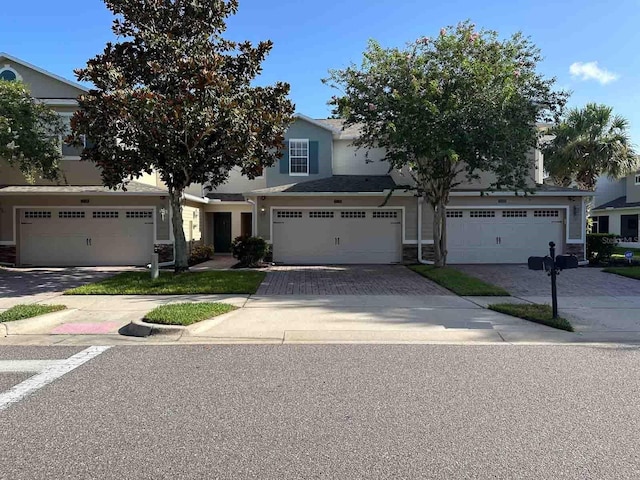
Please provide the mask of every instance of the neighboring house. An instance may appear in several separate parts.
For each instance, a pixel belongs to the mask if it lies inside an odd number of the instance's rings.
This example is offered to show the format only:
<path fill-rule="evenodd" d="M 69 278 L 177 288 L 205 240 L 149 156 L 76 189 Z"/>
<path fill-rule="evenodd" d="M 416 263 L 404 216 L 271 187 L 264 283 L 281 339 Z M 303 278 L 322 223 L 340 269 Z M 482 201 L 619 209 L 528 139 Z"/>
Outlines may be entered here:
<path fill-rule="evenodd" d="M 391 171 L 381 150 L 356 150 L 351 144 L 358 134 L 358 127 L 344 128 L 338 119 L 315 120 L 299 114 L 286 133 L 283 157 L 260 177 L 250 181 L 233 169 L 227 182 L 212 191 L 201 185 L 192 185 L 185 194 L 183 217 L 187 240 L 214 245 L 217 252 L 230 252 L 232 239 L 241 235 L 258 235 L 272 244 L 274 262 L 297 264 L 416 263 L 419 241 L 425 260 L 433 254 L 432 208 L 421 204 L 412 191 L 398 188 L 385 204 L 385 200 L 393 187 L 410 185 L 410 178 L 397 171 Z M 167 191 L 157 174 L 146 175 L 131 183 L 127 192 L 112 192 L 100 186 L 99 170 L 91 163 L 77 162 L 77 153 L 64 146 L 63 170 L 70 186 L 58 186 L 45 182 L 30 186 L 19 174 L 0 163 L 0 262 L 22 265 L 98 265 L 147 263 L 154 248 L 161 253 L 161 261 L 172 260 L 172 239 Z M 572 253 L 584 259 L 586 220 L 584 199 L 590 192 L 542 185 L 542 155 L 537 151 L 531 153 L 530 186 L 537 188 L 534 195 L 523 196 L 508 192 L 486 192 L 491 176 L 463 185 L 452 193 L 447 212 L 449 263 L 526 263 L 528 256 L 546 254 L 549 241 L 556 242 L 558 253 Z M 50 103 L 64 115 L 76 109 L 75 98 L 85 90 L 80 86 L 6 55 L 0 55 L 0 77 L 4 68 L 17 72 L 32 89 L 34 96 Z"/>
<path fill-rule="evenodd" d="M 605 178 L 599 179 L 596 190 L 595 200 L 596 206 L 591 212 L 592 226 L 591 233 L 611 233 L 620 236 L 620 245 L 628 247 L 640 247 L 639 231 L 640 201 L 640 172 L 630 174 L 624 178 L 617 181 L 612 181 Z"/>

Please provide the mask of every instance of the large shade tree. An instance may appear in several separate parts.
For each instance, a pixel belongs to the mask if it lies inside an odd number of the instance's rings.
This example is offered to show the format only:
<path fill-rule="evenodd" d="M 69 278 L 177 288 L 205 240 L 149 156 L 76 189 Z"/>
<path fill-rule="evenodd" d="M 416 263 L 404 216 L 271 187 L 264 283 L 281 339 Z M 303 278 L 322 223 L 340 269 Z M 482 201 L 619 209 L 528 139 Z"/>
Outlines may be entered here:
<path fill-rule="evenodd" d="M 57 180 L 59 176 L 59 162 L 61 158 L 61 151 L 60 138 L 64 131 L 64 127 L 59 115 L 48 106 L 34 99 L 25 85 L 18 81 L 12 81 L 0 80 L 0 159 L 7 161 L 9 165 L 20 170 L 27 180 L 33 182 L 38 178 Z"/>
<path fill-rule="evenodd" d="M 594 191 L 599 176 L 604 175 L 614 179 L 624 176 L 638 168 L 638 159 L 630 138 L 629 123 L 625 118 L 613 114 L 612 108 L 605 105 L 589 103 L 585 107 L 570 109 L 562 121 L 547 131 L 549 140 L 543 148 L 545 169 L 557 185 L 568 186 L 574 184 L 583 189 Z"/>
<path fill-rule="evenodd" d="M 237 165 L 248 179 L 261 175 L 263 168 L 276 162 L 283 146 L 284 132 L 292 120 L 294 107 L 288 99 L 289 84 L 278 82 L 270 86 L 253 86 L 252 81 L 261 73 L 261 64 L 272 48 L 272 41 L 263 41 L 254 46 L 249 42 L 235 42 L 223 38 L 228 17 L 237 12 L 238 1 L 231 0 L 105 0 L 106 5 L 116 16 L 112 29 L 119 41 L 106 44 L 104 52 L 89 60 L 85 68 L 75 71 L 79 80 L 90 82 L 96 87 L 79 99 L 79 109 L 71 122 L 76 136 L 83 134 L 92 140 L 92 146 L 84 151 L 82 159 L 96 162 L 101 168 L 104 185 L 115 188 L 156 169 L 169 191 L 175 241 L 175 271 L 188 270 L 185 236 L 182 225 L 181 199 L 186 188 L 193 183 L 208 183 L 213 188 L 225 182 L 231 169 Z"/>
<path fill-rule="evenodd" d="M 444 265 L 446 261 L 446 220 L 445 209 L 452 189 L 468 179 L 478 178 L 481 172 L 492 172 L 496 176 L 491 188 L 523 192 L 529 192 L 531 163 L 528 153 L 537 145 L 539 132 L 535 123 L 558 118 L 566 101 L 566 93 L 553 91 L 554 79 L 546 78 L 536 70 L 541 57 L 539 50 L 520 33 L 502 40 L 495 31 L 478 30 L 469 22 L 463 22 L 454 27 L 443 28 L 435 38 L 422 37 L 403 48 L 384 48 L 374 41 L 370 41 L 361 64 L 331 71 L 326 82 L 340 90 L 341 94 L 331 99 L 336 113 L 344 118 L 347 125 L 360 124 L 362 136 L 353 143 L 364 148 L 382 147 L 392 168 L 407 172 L 414 182 L 418 195 L 423 196 L 434 209 L 433 233 L 436 265 Z"/>

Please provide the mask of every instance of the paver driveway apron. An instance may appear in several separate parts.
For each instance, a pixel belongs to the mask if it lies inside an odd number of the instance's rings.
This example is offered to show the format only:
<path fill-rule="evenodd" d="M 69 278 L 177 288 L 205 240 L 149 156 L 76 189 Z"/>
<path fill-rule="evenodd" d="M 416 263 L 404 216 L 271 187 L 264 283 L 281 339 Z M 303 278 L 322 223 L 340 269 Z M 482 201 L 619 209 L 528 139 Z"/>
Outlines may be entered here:
<path fill-rule="evenodd" d="M 594 341 L 640 341 L 640 281 L 604 272 L 599 268 L 589 267 L 582 267 L 577 269 L 561 271 L 557 281 L 560 313 L 571 321 L 575 329 L 585 338 Z M 551 302 L 549 277 L 543 272 L 531 271 L 524 265 L 455 265 L 458 269 L 483 280 L 490 282 L 505 289 L 516 297 L 530 302 L 547 304 Z"/>
<path fill-rule="evenodd" d="M 347 266 L 279 266 L 271 268 L 258 292 L 247 301 L 245 307 L 202 329 L 197 329 L 195 335 L 219 338 L 271 339 L 288 342 L 329 341 L 503 341 L 498 329 L 522 329 L 540 334 L 551 329 L 484 309 L 472 302 L 456 295 L 401 265 L 351 265 Z"/>
<path fill-rule="evenodd" d="M 258 296 L 284 295 L 453 295 L 448 290 L 418 275 L 401 265 L 360 265 L 356 266 L 280 266 L 271 268 L 257 293 Z"/>

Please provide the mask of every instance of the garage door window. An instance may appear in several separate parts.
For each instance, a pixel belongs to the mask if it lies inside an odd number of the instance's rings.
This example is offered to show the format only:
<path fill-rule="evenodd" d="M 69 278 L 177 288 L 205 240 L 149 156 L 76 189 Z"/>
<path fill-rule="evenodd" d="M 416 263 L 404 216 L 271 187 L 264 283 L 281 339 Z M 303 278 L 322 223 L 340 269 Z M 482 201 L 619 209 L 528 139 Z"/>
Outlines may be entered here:
<path fill-rule="evenodd" d="M 51 218 L 51 212 L 49 211 L 25 211 L 24 213 L 24 217 L 25 219 L 46 218 Z"/>
<path fill-rule="evenodd" d="M 366 212 L 364 211 L 344 211 L 342 212 L 341 213 L 341 218 L 358 218 L 358 219 L 362 218 L 366 218 Z"/>
<path fill-rule="evenodd" d="M 302 212 L 300 211 L 278 211 L 276 215 L 278 219 L 279 218 L 302 218 Z"/>
<path fill-rule="evenodd" d="M 119 218 L 119 212 L 117 211 L 94 211 L 93 214 L 93 218 L 96 219 Z"/>
<path fill-rule="evenodd" d="M 527 217 L 527 211 L 525 210 L 508 210 L 502 212 L 502 217 L 505 218 L 522 218 Z"/>
<path fill-rule="evenodd" d="M 449 218 L 463 218 L 463 211 L 461 210 L 447 210 L 446 213 L 446 217 Z"/>
<path fill-rule="evenodd" d="M 557 210 L 535 210 L 534 213 L 534 217 L 558 217 L 559 215 L 559 211 Z"/>
<path fill-rule="evenodd" d="M 473 218 L 490 218 L 495 217 L 495 211 L 489 210 L 472 210 L 470 213 L 470 217 Z"/>
<path fill-rule="evenodd" d="M 397 218 L 398 216 L 398 212 L 396 211 L 374 211 L 373 214 L 373 218 Z"/>
<path fill-rule="evenodd" d="M 152 217 L 152 212 L 150 211 L 127 211 L 126 214 L 126 218 L 131 219 L 139 218 L 140 219 L 151 219 Z"/>
<path fill-rule="evenodd" d="M 58 213 L 58 217 L 62 219 L 81 219 L 85 218 L 85 212 L 83 211 L 59 211 Z"/>
<path fill-rule="evenodd" d="M 309 213 L 309 217 L 312 218 L 334 218 L 334 212 L 332 211 L 310 211 Z"/>

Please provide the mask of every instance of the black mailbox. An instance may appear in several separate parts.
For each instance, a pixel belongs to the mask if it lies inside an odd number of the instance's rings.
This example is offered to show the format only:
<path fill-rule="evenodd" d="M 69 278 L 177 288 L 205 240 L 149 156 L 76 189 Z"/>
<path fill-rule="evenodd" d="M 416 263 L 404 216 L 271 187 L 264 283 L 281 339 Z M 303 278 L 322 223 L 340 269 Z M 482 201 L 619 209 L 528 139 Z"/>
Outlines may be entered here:
<path fill-rule="evenodd" d="M 556 258 L 556 264 L 557 268 L 561 270 L 578 268 L 578 260 L 576 256 L 570 255 L 557 255 Z"/>
<path fill-rule="evenodd" d="M 545 256 L 543 260 L 544 264 L 544 269 L 547 273 L 555 269 L 556 265 L 554 265 L 554 261 L 551 257 L 547 256 L 546 258 Z"/>
<path fill-rule="evenodd" d="M 539 271 L 544 270 L 544 258 L 542 257 L 529 257 L 528 260 L 528 268 L 531 270 L 535 270 Z"/>

